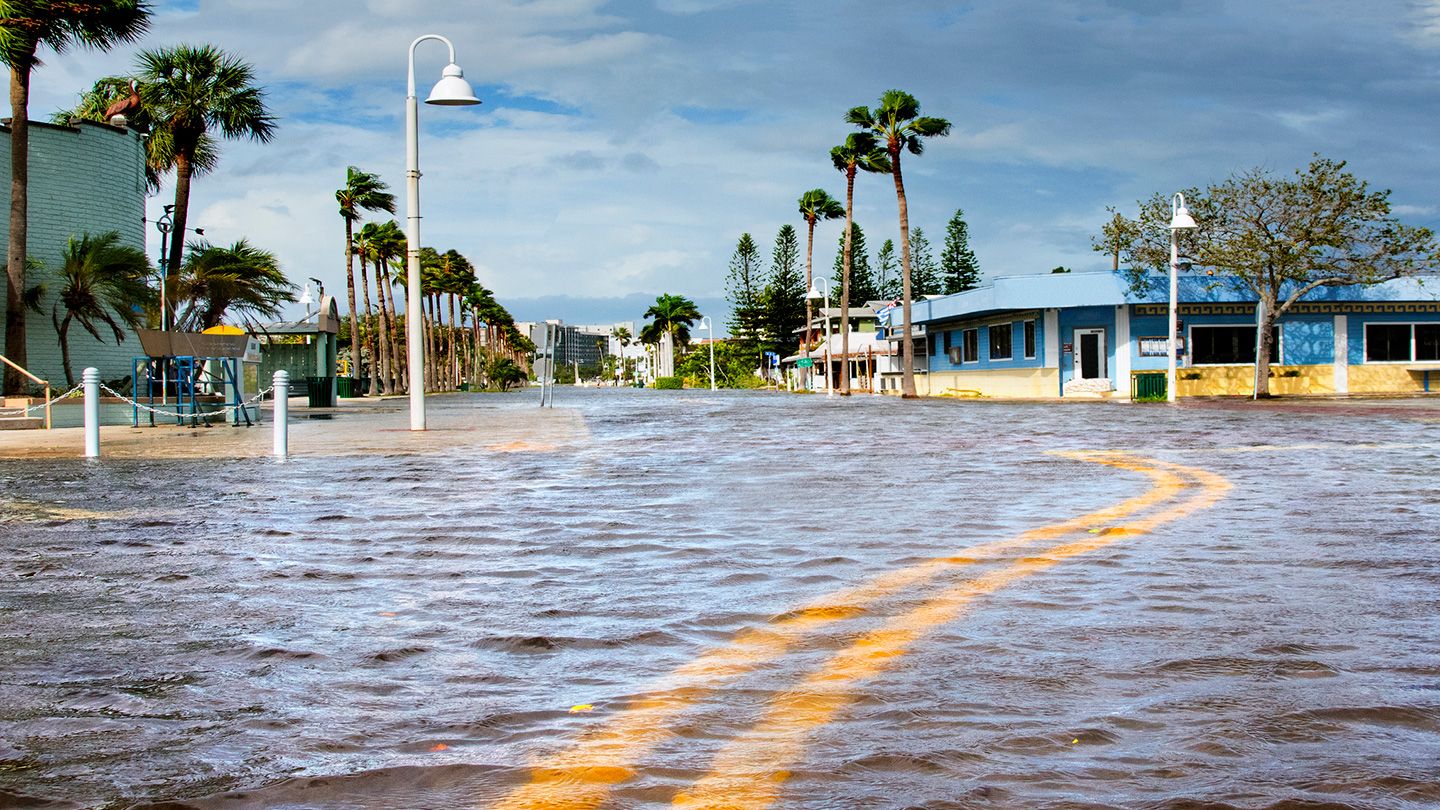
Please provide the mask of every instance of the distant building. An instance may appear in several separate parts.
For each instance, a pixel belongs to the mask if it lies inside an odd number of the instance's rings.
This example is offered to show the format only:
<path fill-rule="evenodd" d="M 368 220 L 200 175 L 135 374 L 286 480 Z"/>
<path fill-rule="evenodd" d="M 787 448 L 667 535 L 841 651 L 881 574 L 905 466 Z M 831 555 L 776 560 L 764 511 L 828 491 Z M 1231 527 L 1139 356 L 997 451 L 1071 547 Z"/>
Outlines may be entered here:
<path fill-rule="evenodd" d="M 552 319 L 542 322 L 519 322 L 515 326 L 533 341 L 539 352 L 545 352 L 547 326 L 551 340 L 555 341 L 553 352 L 556 364 L 573 367 L 577 364 L 583 370 L 589 369 L 593 374 L 600 369 L 607 355 L 620 355 L 622 348 L 614 335 L 616 330 L 623 327 L 634 337 L 634 322 L 624 322 L 606 325 L 569 325 L 558 319 Z"/>
<path fill-rule="evenodd" d="M 44 265 L 27 273 L 27 286 L 42 284 L 45 289 L 39 311 L 26 314 L 26 366 L 36 375 L 63 385 L 64 375 L 58 338 L 51 316 L 56 310 L 60 288 L 57 272 L 70 237 L 118 231 L 124 244 L 145 249 L 145 149 L 139 132 L 87 121 L 64 127 L 31 120 L 29 127 L 29 154 L 28 257 Z M 108 340 L 98 341 L 81 328 L 71 328 L 68 335 L 73 368 L 77 377 L 84 366 L 98 367 L 104 380 L 130 376 L 132 358 L 143 354 L 137 337 L 132 332 L 117 346 L 107 328 L 101 330 Z M 10 141 L 8 124 L 0 127 L 0 177 L 9 189 Z M 0 217 L 0 243 L 8 242 L 8 217 Z M 6 275 L 0 272 L 0 294 L 7 288 Z M 0 332 L 0 354 L 6 354 L 3 332 Z"/>

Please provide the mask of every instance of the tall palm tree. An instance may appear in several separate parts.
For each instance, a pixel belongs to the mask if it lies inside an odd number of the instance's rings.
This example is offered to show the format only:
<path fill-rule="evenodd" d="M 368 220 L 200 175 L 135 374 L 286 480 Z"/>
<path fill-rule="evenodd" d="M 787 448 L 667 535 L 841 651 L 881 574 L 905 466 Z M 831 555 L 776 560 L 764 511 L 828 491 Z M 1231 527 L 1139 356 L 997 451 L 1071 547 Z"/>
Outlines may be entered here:
<path fill-rule="evenodd" d="M 622 326 L 617 328 L 612 332 L 613 336 L 621 346 L 620 360 L 621 370 L 621 378 L 622 382 L 628 380 L 628 369 L 625 362 L 625 349 L 634 342 L 634 337 L 628 329 Z"/>
<path fill-rule="evenodd" d="M 668 335 L 672 338 L 672 350 L 690 344 L 690 328 L 701 316 L 695 303 L 684 296 L 665 293 L 657 297 L 656 301 L 644 313 L 645 318 L 652 319 L 642 332 L 642 340 L 648 334 L 654 338 L 657 344 L 661 336 Z"/>
<path fill-rule="evenodd" d="M 28 111 L 31 73 L 40 63 L 37 55 L 42 45 L 59 54 L 74 44 L 103 50 L 137 39 L 149 27 L 150 7 L 146 0 L 92 0 L 85 2 L 58 0 L 3 0 L 0 4 L 0 59 L 10 70 L 11 134 L 11 188 L 7 256 L 7 290 L 4 350 L 12 361 L 23 367 L 28 361 L 25 341 L 27 250 L 28 220 Z M 23 393 L 27 381 L 19 372 L 7 365 L 0 380 L 2 393 Z"/>
<path fill-rule="evenodd" d="M 334 193 L 345 226 L 345 251 L 348 304 L 350 313 L 351 349 L 351 367 L 353 376 L 360 376 L 361 368 L 360 338 L 353 263 L 353 231 L 355 222 L 360 219 L 362 211 L 382 211 L 394 214 L 395 208 L 395 197 L 377 174 L 362 171 L 354 166 L 347 166 L 345 185 Z"/>
<path fill-rule="evenodd" d="M 111 231 L 94 238 L 87 234 L 69 239 L 58 274 L 62 284 L 57 303 L 52 311 L 52 320 L 58 335 L 67 385 L 75 385 L 67 334 L 72 322 L 77 322 L 98 341 L 104 341 L 99 329 L 100 323 L 109 326 L 117 345 L 125 340 L 126 332 L 122 324 L 133 329 L 143 320 L 144 306 L 154 294 L 147 282 L 150 270 L 149 262 L 143 250 L 122 243 L 119 232 Z"/>
<path fill-rule="evenodd" d="M 395 220 L 389 220 L 379 225 L 371 238 L 376 254 L 377 293 L 380 299 L 379 306 L 384 327 L 389 332 L 388 343 L 389 390 L 393 393 L 404 387 L 405 365 L 402 361 L 402 333 L 399 327 L 390 272 L 390 268 L 405 257 L 407 241 L 403 230 Z"/>
<path fill-rule="evenodd" d="M 842 341 L 841 354 L 841 371 L 839 391 L 841 396 L 850 396 L 849 351 L 849 311 L 852 252 L 855 177 L 860 169 L 870 172 L 889 172 L 890 161 L 886 151 L 880 148 L 871 134 L 863 133 L 851 133 L 842 144 L 831 149 L 832 164 L 845 175 L 847 187 L 842 265 L 842 287 L 840 296 L 841 316 L 840 328 Z"/>
<path fill-rule="evenodd" d="M 807 224 L 808 237 L 806 255 L 806 290 L 812 289 L 813 285 L 812 271 L 814 234 L 817 221 L 835 219 L 845 216 L 846 212 L 843 206 L 822 189 L 813 189 L 803 193 L 798 201 L 798 209 Z M 807 294 L 805 329 L 801 348 L 808 351 L 810 347 L 810 332 L 813 322 L 813 304 Z"/>
<path fill-rule="evenodd" d="M 284 274 L 274 253 L 256 247 L 242 239 L 229 246 L 217 246 L 205 241 L 194 241 L 188 247 L 186 263 L 176 275 L 177 311 L 176 328 L 183 330 L 201 331 L 221 324 L 226 316 L 275 318 L 280 315 L 285 304 L 293 300 L 297 288 Z"/>
<path fill-rule="evenodd" d="M 923 138 L 949 135 L 951 123 L 943 118 L 920 116 L 920 104 L 910 93 L 892 89 L 882 93 L 879 106 L 872 110 L 863 106 L 854 107 L 846 115 L 847 122 L 873 134 L 888 154 L 897 197 L 901 240 L 903 337 L 902 342 L 902 398 L 913 398 L 917 396 L 914 379 L 914 350 L 911 338 L 911 312 L 912 308 L 910 243 L 907 201 L 903 183 L 901 153 L 907 151 L 915 155 L 923 154 Z"/>
<path fill-rule="evenodd" d="M 168 141 L 176 176 L 172 231 L 174 235 L 168 250 L 168 268 L 181 268 L 185 242 L 181 237 L 186 231 L 190 190 L 203 140 L 216 134 L 227 139 L 245 138 L 264 143 L 274 137 L 275 120 L 264 103 L 264 91 L 256 85 L 253 68 L 238 57 L 210 45 L 183 45 L 143 51 L 137 56 L 138 79 L 143 106 L 148 110 L 153 126 L 151 137 Z"/>
<path fill-rule="evenodd" d="M 363 306 L 363 329 L 361 335 L 366 350 L 370 359 L 370 384 L 364 391 L 364 396 L 371 396 L 380 393 L 382 364 L 379 348 L 379 330 L 372 313 L 368 267 L 375 255 L 375 250 L 371 240 L 377 226 L 373 223 L 367 223 L 352 235 L 352 252 L 359 261 L 361 285 L 361 298 Z"/>

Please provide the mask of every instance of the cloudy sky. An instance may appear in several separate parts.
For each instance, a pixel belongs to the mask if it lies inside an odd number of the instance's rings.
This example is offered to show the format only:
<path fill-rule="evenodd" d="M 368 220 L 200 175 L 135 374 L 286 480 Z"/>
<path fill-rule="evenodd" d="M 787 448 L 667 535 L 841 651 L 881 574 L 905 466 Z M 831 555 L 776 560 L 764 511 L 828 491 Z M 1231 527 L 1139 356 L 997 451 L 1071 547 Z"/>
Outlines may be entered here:
<path fill-rule="evenodd" d="M 905 164 L 911 219 L 938 237 L 953 210 L 963 207 L 983 272 L 989 276 L 1107 267 L 1088 245 L 1109 204 L 1130 211 L 1141 196 L 1214 181 L 1255 165 L 1289 172 L 1317 152 L 1343 160 L 1375 186 L 1392 189 L 1399 213 L 1416 224 L 1440 226 L 1440 0 L 980 0 L 976 2 L 796 0 L 156 0 L 157 14 L 144 42 L 109 53 L 52 55 L 34 77 L 32 117 L 47 118 L 101 75 L 129 71 L 136 48 L 209 41 L 254 63 L 281 124 L 273 144 L 227 144 L 219 172 L 195 182 L 191 220 L 219 242 L 246 237 L 278 254 L 291 278 L 320 277 L 331 290 L 343 290 L 343 228 L 332 199 L 349 163 L 383 174 L 403 200 L 405 51 L 414 35 L 447 34 L 484 106 L 421 109 L 424 243 L 469 255 L 485 282 L 520 319 L 559 317 L 573 323 L 635 319 L 658 292 L 682 293 L 723 317 L 725 266 L 739 234 L 749 230 L 767 251 L 781 223 L 799 225 L 795 198 L 813 186 L 843 195 L 843 178 L 829 165 L 828 150 L 848 133 L 843 111 L 898 86 L 917 95 L 925 113 L 951 119 L 954 132 Z M 893 187 L 886 178 L 860 178 L 856 214 L 873 249 L 898 233 Z M 428 42 L 417 56 L 422 96 L 444 65 L 444 46 Z M 840 228 L 832 222 L 817 232 L 816 264 L 829 270 Z M 152 218 L 171 191 L 150 200 Z"/>

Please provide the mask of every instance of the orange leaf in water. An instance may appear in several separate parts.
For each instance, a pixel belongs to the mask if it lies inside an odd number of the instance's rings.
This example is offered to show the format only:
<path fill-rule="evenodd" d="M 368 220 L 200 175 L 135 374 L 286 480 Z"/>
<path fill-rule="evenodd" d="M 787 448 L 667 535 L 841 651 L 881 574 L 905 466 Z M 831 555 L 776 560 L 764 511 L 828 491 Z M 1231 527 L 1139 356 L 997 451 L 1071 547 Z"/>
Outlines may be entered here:
<path fill-rule="evenodd" d="M 437 752 L 449 749 L 448 745 L 441 743 L 437 743 L 429 749 L 432 752 Z"/>

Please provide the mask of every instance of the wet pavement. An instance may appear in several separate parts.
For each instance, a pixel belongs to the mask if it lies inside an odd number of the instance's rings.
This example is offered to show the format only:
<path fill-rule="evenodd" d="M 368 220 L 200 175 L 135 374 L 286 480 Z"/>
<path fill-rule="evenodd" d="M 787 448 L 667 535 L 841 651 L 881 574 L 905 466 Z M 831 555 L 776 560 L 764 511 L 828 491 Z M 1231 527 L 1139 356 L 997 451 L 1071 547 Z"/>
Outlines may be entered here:
<path fill-rule="evenodd" d="M 101 464 L 70 458 L 61 435 L 46 459 L 0 458 L 0 807 L 394 808 L 655 807 L 910 808 L 1412 808 L 1440 806 L 1440 411 L 1427 400 L 1294 406 L 1034 404 L 559 388 L 554 411 L 540 412 L 531 393 L 436 398 L 427 435 L 408 434 L 404 409 L 381 403 L 294 425 L 291 462 L 267 460 L 269 428 L 111 432 Z"/>

